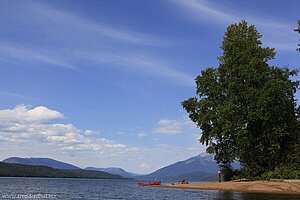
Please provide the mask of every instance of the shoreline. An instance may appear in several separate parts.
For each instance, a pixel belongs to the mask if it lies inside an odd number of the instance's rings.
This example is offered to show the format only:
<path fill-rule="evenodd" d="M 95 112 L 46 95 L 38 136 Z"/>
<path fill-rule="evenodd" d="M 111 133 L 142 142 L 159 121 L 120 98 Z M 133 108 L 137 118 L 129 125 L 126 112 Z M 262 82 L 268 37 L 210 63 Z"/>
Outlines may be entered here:
<path fill-rule="evenodd" d="M 264 193 L 289 194 L 300 195 L 300 183 L 298 182 L 288 182 L 266 181 L 261 181 L 239 182 L 235 182 L 231 181 L 229 182 L 204 182 L 200 183 L 180 184 L 174 184 L 176 185 L 168 184 L 163 184 L 159 186 L 153 186 L 155 187 L 172 188 L 189 189 L 212 190 L 232 191 L 239 192 L 245 192 Z"/>

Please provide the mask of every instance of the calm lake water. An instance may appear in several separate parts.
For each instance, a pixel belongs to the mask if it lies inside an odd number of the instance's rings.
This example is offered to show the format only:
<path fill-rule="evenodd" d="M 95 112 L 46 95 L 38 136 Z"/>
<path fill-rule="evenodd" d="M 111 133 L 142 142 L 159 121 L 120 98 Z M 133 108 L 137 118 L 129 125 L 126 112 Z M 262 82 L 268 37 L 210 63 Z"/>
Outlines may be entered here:
<path fill-rule="evenodd" d="M 76 179 L 59 179 L 37 178 L 0 178 L 0 198 L 3 199 L 80 199 L 86 199 L 90 200 L 97 199 L 123 199 L 144 200 L 148 199 L 177 200 L 186 199 L 197 200 L 201 199 L 210 200 L 229 200 L 233 199 L 240 200 L 275 200 L 279 199 L 286 200 L 299 200 L 300 196 L 288 195 L 274 195 L 249 193 L 231 192 L 219 191 L 197 190 L 171 189 L 162 188 L 144 187 L 136 186 L 137 181 L 119 180 L 98 180 Z"/>

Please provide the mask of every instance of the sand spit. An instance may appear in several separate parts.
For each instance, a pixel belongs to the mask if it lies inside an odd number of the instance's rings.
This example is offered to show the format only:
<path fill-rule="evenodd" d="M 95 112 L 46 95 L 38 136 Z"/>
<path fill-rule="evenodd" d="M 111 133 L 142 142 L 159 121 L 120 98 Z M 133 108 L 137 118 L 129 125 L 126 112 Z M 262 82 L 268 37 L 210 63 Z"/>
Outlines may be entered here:
<path fill-rule="evenodd" d="M 178 188 L 187 189 L 191 189 L 214 190 L 234 191 L 247 192 L 267 193 L 290 194 L 299 194 L 300 196 L 300 182 L 276 181 L 254 181 L 240 182 L 236 182 L 230 181 L 232 182 L 221 182 L 223 183 L 215 182 L 196 183 L 184 184 L 174 184 L 176 185 L 168 184 L 164 184 L 156 187 Z"/>

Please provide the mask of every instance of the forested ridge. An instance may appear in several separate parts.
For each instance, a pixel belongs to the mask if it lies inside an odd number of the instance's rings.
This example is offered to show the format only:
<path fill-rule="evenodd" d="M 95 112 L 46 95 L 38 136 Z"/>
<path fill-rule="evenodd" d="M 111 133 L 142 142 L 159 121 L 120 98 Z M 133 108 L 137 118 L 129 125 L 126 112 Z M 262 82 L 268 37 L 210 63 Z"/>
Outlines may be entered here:
<path fill-rule="evenodd" d="M 111 174 L 104 172 L 87 170 L 61 169 L 56 169 L 49 167 L 46 166 L 28 165 L 15 164 L 7 163 L 0 162 L 0 177 L 37 177 L 58 178 L 79 178 L 100 179 L 122 179 L 123 177 L 116 175 Z"/>

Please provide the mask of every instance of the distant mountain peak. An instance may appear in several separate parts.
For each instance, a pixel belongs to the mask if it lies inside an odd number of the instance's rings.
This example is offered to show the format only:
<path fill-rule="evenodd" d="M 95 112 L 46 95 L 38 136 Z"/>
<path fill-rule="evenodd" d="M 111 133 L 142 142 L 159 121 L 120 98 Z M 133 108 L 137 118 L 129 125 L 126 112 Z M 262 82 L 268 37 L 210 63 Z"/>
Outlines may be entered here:
<path fill-rule="evenodd" d="M 155 178 L 169 180 L 167 179 L 172 179 L 175 177 L 183 177 L 187 175 L 188 174 L 190 179 L 192 175 L 193 176 L 199 178 L 200 174 L 203 176 L 203 181 L 207 175 L 211 177 L 211 176 L 215 176 L 216 173 L 218 169 L 218 165 L 214 159 L 213 160 L 214 155 L 209 154 L 205 153 L 202 153 L 195 156 L 182 161 L 179 161 L 175 163 L 162 168 L 148 175 L 144 176 L 144 177 L 148 179 Z"/>
<path fill-rule="evenodd" d="M 213 158 L 214 156 L 214 154 L 211 154 L 204 152 L 201 153 L 197 156 L 204 158 Z"/>
<path fill-rule="evenodd" d="M 126 178 L 134 178 L 138 176 L 140 176 L 140 175 L 128 172 L 121 168 L 116 167 L 102 168 L 88 167 L 86 168 L 85 169 L 85 170 L 89 170 L 98 171 L 106 172 L 112 174 L 119 175 Z"/>
<path fill-rule="evenodd" d="M 214 156 L 213 154 L 209 154 L 204 152 L 205 153 L 201 153 L 196 156 L 190 158 L 184 161 L 182 161 L 186 164 L 190 164 L 194 162 L 199 162 L 205 165 L 207 165 L 207 161 L 208 162 L 212 161 L 215 162 L 214 160 Z"/>

